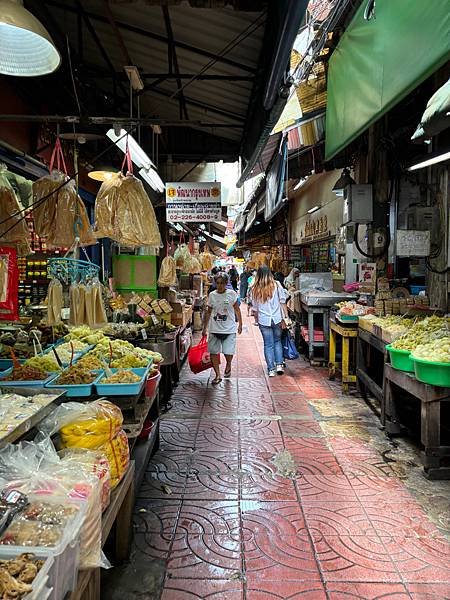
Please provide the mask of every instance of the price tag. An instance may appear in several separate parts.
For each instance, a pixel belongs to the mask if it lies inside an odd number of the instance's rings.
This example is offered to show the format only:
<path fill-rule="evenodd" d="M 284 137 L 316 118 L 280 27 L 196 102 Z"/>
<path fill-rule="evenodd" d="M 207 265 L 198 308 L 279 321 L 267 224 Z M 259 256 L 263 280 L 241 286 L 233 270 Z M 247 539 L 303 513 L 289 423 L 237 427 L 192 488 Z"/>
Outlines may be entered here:
<path fill-rule="evenodd" d="M 145 340 L 147 340 L 148 336 L 147 337 L 147 333 L 145 329 L 142 329 L 141 332 L 142 338 Z"/>

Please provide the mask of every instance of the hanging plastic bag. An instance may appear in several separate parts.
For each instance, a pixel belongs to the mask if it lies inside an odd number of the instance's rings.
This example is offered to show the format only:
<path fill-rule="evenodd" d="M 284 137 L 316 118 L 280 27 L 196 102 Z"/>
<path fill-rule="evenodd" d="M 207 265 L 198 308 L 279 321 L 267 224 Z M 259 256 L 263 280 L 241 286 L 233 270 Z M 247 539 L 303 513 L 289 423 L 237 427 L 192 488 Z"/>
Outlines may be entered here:
<path fill-rule="evenodd" d="M 283 357 L 289 360 L 294 360 L 299 358 L 299 354 L 295 344 L 294 340 L 290 334 L 289 330 L 284 330 L 282 335 Z"/>
<path fill-rule="evenodd" d="M 63 293 L 62 284 L 57 279 L 52 279 L 48 287 L 47 300 L 47 325 L 56 325 L 61 323 L 61 311 L 63 307 Z"/>
<path fill-rule="evenodd" d="M 214 266 L 215 258 L 210 252 L 206 251 L 200 253 L 199 258 L 202 268 L 202 270 L 206 271 L 210 271 L 213 267 Z"/>
<path fill-rule="evenodd" d="M 69 177 L 58 171 L 54 171 L 49 175 L 45 176 L 33 182 L 32 186 L 33 192 L 33 209 L 32 211 L 35 231 L 41 238 L 46 239 L 51 233 L 53 229 L 55 220 L 58 195 L 58 191 L 64 184 Z"/>
<path fill-rule="evenodd" d="M 72 247 L 78 237 L 80 246 L 96 244 L 97 239 L 93 236 L 87 213 L 86 208 L 83 202 L 77 193 L 75 181 L 69 181 L 59 190 L 58 195 L 54 225 L 51 232 L 47 238 L 47 243 L 49 247 L 64 248 L 68 248 Z"/>
<path fill-rule="evenodd" d="M 196 374 L 208 369 L 212 368 L 212 365 L 208 348 L 207 339 L 204 335 L 196 346 L 191 347 L 188 353 L 188 360 L 191 371 Z M 220 355 L 219 360 L 220 362 Z"/>
<path fill-rule="evenodd" d="M 23 206 L 11 185 L 6 175 L 7 169 L 5 165 L 0 164 L 0 241 L 7 244 L 11 244 L 15 246 L 19 255 L 22 256 L 31 253 L 30 240 L 30 233 L 25 218 Z"/>
<path fill-rule="evenodd" d="M 153 206 L 145 191 L 142 182 L 130 174 L 125 176 L 120 172 L 103 183 L 97 195 L 95 207 L 95 234 L 97 238 L 108 237 L 123 245 L 131 247 L 150 246 L 159 248 L 161 244 L 161 238 Z"/>
<path fill-rule="evenodd" d="M 181 243 L 176 249 L 174 254 L 174 258 L 176 262 L 176 267 L 184 271 L 189 264 L 190 258 L 191 256 L 187 244 Z"/>
<path fill-rule="evenodd" d="M 19 320 L 18 307 L 18 295 L 19 273 L 17 263 L 17 249 L 9 247 L 0 247 L 0 320 Z"/>
<path fill-rule="evenodd" d="M 94 323 L 96 327 L 101 326 L 107 324 L 107 317 L 105 307 L 103 300 L 103 286 L 98 279 L 92 283 L 93 293 L 94 315 Z"/>
<path fill-rule="evenodd" d="M 172 256 L 168 255 L 162 259 L 158 281 L 158 285 L 161 287 L 169 287 L 177 285 L 176 264 L 175 260 Z"/>
<path fill-rule="evenodd" d="M 191 254 L 188 260 L 185 264 L 185 268 L 184 270 L 188 273 L 193 274 L 197 274 L 201 272 L 202 271 L 202 267 L 197 257 Z"/>

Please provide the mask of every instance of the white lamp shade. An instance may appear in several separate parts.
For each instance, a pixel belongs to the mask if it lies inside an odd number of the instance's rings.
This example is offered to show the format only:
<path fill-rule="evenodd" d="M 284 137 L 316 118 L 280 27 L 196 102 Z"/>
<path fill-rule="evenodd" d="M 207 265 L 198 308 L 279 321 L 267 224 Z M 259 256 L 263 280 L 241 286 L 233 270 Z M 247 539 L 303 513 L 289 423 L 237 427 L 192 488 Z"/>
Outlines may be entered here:
<path fill-rule="evenodd" d="M 61 62 L 61 57 L 50 36 L 39 20 L 23 7 L 21 0 L 0 0 L 0 74 L 25 77 L 39 76 L 51 73 L 57 69 Z"/>

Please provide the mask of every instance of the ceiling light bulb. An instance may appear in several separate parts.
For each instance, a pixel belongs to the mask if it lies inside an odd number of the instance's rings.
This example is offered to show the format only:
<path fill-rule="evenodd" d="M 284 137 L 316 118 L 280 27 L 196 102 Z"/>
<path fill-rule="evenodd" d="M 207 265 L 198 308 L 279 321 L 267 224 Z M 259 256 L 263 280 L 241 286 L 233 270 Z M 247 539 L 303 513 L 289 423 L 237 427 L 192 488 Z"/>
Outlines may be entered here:
<path fill-rule="evenodd" d="M 311 208 L 306 212 L 309 214 L 311 214 L 317 211 L 320 207 L 316 205 L 317 206 L 315 206 Z"/>
<path fill-rule="evenodd" d="M 61 57 L 53 42 L 52 38 L 37 18 L 24 8 L 22 0 L 0 0 L 0 73 L 5 75 L 27 77 L 40 76 L 54 72 L 60 66 Z"/>
<path fill-rule="evenodd" d="M 157 171 L 151 168 L 147 169 L 141 168 L 138 174 L 156 191 L 162 193 L 165 189 L 164 183 L 158 174 Z"/>

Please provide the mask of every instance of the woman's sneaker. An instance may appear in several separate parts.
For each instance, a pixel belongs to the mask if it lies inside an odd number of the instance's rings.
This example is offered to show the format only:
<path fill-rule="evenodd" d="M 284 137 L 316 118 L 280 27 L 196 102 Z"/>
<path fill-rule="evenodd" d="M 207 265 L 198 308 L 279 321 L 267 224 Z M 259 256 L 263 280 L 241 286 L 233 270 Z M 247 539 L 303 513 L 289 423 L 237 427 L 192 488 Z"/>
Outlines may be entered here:
<path fill-rule="evenodd" d="M 268 372 L 269 377 L 276 377 L 276 370 L 274 369 L 269 370 L 269 374 Z"/>
<path fill-rule="evenodd" d="M 276 372 L 279 374 L 283 374 L 284 372 L 284 365 L 282 364 L 280 364 L 276 366 Z"/>

